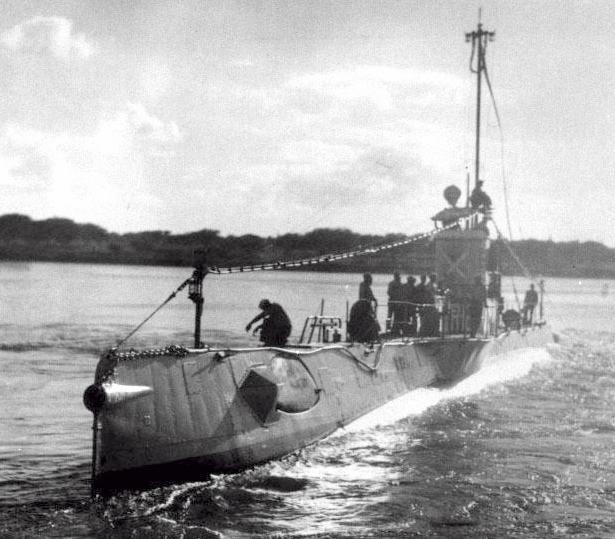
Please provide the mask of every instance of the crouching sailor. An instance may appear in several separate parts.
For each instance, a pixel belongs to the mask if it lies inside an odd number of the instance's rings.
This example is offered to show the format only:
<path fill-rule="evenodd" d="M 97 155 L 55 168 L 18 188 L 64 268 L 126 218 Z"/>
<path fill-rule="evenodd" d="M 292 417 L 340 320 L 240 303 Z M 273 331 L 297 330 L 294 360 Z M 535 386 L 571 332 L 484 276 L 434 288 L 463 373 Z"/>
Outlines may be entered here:
<path fill-rule="evenodd" d="M 250 331 L 252 325 L 261 320 L 262 324 L 254 329 L 253 335 L 260 330 L 260 339 L 266 347 L 273 346 L 285 346 L 292 329 L 290 320 L 283 308 L 278 303 L 271 303 L 268 299 L 264 299 L 259 302 L 259 307 L 262 311 L 249 322 L 246 327 L 246 331 Z"/>

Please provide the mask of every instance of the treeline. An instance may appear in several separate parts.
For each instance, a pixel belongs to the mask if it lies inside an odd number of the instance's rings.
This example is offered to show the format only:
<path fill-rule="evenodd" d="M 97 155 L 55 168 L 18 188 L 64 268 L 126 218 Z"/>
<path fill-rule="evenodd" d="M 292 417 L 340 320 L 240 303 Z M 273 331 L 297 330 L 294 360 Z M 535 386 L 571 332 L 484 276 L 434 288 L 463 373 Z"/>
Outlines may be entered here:
<path fill-rule="evenodd" d="M 57 218 L 35 221 L 24 215 L 12 214 L 0 216 L 0 260 L 78 262 L 153 265 L 192 266 L 194 249 L 206 249 L 208 265 L 221 266 L 249 265 L 311 257 L 334 252 L 341 252 L 403 239 L 404 234 L 372 235 L 358 234 L 346 229 L 317 229 L 304 234 L 286 234 L 275 237 L 262 237 L 254 235 L 220 236 L 218 231 L 209 229 L 183 234 L 175 234 L 162 230 L 121 234 L 111 233 L 98 226 L 90 224 L 78 224 L 69 219 Z M 524 240 L 512 243 L 513 250 L 532 273 L 549 276 L 615 278 L 615 250 L 595 242 L 559 242 L 531 240 Z M 434 257 L 433 242 L 423 241 L 377 254 L 303 268 L 322 271 L 391 272 L 397 269 L 417 274 L 430 271 Z M 492 244 L 493 254 L 498 253 L 502 272 L 508 274 L 520 274 L 520 269 L 507 249 L 497 241 Z"/>
<path fill-rule="evenodd" d="M 531 240 L 513 241 L 511 245 L 513 251 L 533 275 L 540 275 L 560 277 L 599 278 L 615 278 L 615 250 L 597 242 L 560 242 Z M 495 242 L 491 249 L 498 249 L 503 274 L 520 274 L 518 263 L 513 258 L 505 247 L 499 242 Z"/>

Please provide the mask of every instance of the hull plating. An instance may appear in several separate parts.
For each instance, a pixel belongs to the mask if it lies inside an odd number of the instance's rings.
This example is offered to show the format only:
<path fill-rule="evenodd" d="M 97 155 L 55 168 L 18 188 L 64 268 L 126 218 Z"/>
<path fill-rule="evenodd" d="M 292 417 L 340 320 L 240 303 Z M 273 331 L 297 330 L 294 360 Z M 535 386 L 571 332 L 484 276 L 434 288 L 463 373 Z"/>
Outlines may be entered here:
<path fill-rule="evenodd" d="M 314 442 L 363 415 L 412 390 L 438 383 L 454 383 L 480 369 L 486 363 L 515 349 L 543 346 L 553 340 L 551 332 L 544 327 L 531 329 L 523 333 L 513 332 L 494 339 L 430 339 L 386 342 L 372 347 L 344 344 L 312 348 L 218 350 L 191 350 L 181 357 L 175 354 L 120 360 L 107 358 L 99 364 L 97 383 L 152 388 L 121 402 L 106 403 L 95 413 L 95 476 L 97 486 L 111 485 L 118 481 L 131 483 L 199 478 L 213 472 L 236 471 L 287 454 Z"/>

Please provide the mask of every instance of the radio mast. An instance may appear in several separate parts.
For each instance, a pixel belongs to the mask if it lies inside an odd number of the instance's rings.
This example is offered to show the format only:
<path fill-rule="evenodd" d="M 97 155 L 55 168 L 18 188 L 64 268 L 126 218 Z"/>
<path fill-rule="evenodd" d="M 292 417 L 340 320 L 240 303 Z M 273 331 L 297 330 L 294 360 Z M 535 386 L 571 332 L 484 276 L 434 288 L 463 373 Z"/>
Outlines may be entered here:
<path fill-rule="evenodd" d="M 495 32 L 483 30 L 480 20 L 480 9 L 479 11 L 479 21 L 477 26 L 477 30 L 465 34 L 466 42 L 472 42 L 472 53 L 470 61 L 470 72 L 477 74 L 477 94 L 476 117 L 475 172 L 475 187 L 478 187 L 479 175 L 480 151 L 480 126 L 481 104 L 481 85 L 483 73 L 485 70 L 485 53 L 488 41 L 494 41 Z M 476 62 L 473 61 L 476 56 Z"/>

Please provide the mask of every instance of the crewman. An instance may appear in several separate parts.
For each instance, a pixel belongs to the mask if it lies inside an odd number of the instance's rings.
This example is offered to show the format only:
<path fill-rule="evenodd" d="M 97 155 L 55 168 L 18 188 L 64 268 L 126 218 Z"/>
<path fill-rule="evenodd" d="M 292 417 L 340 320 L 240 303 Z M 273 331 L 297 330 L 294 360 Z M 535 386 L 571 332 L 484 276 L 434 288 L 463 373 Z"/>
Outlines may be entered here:
<path fill-rule="evenodd" d="M 438 314 L 435 305 L 435 297 L 434 292 L 436 276 L 434 275 L 430 276 L 430 283 L 427 282 L 427 277 L 424 273 L 420 278 L 420 282 L 415 293 L 416 302 L 420 304 L 418 308 L 419 312 L 420 322 L 419 336 L 435 336 L 438 332 Z"/>
<path fill-rule="evenodd" d="M 532 324 L 534 311 L 538 303 L 538 296 L 535 290 L 534 284 L 530 284 L 530 288 L 526 292 L 524 299 L 523 316 L 523 320 L 525 324 Z"/>
<path fill-rule="evenodd" d="M 471 338 L 475 337 L 482 319 L 483 307 L 486 306 L 486 291 L 480 276 L 476 276 L 472 289 L 469 303 L 470 333 Z"/>
<path fill-rule="evenodd" d="M 292 329 L 290 319 L 282 307 L 276 303 L 272 303 L 267 299 L 262 299 L 259 303 L 259 308 L 263 311 L 256 316 L 246 325 L 246 331 L 249 332 L 252 325 L 258 321 L 263 320 L 262 324 L 253 330 L 254 335 L 260 330 L 260 339 L 266 347 L 274 346 L 285 346 Z"/>
<path fill-rule="evenodd" d="M 491 208 L 492 202 L 490 198 L 482 189 L 483 181 L 479 180 L 476 185 L 471 194 L 470 199 L 471 205 L 473 209 L 488 210 Z"/>
<path fill-rule="evenodd" d="M 429 276 L 428 294 L 426 294 L 426 303 L 431 304 L 426 309 L 425 313 L 427 325 L 426 330 L 426 335 L 431 336 L 435 336 L 439 334 L 439 313 L 435 305 L 436 296 L 441 295 L 441 287 L 436 274 L 432 272 Z"/>
<path fill-rule="evenodd" d="M 352 305 L 349 316 L 348 325 L 348 333 L 351 341 L 360 342 L 373 342 L 378 340 L 379 336 L 380 327 L 369 302 L 364 299 L 360 299 Z"/>
<path fill-rule="evenodd" d="M 415 286 L 415 299 L 417 299 L 417 303 L 423 303 L 428 287 L 427 282 L 427 275 L 423 273 L 420 277 L 420 281 L 418 285 Z"/>
<path fill-rule="evenodd" d="M 423 273 L 420 277 L 420 281 L 414 290 L 413 301 L 417 314 L 417 320 L 418 332 L 420 336 L 426 336 L 431 334 L 431 329 L 427 305 L 434 303 L 434 300 L 431 288 L 427 282 L 427 275 Z"/>
<path fill-rule="evenodd" d="M 404 285 L 404 294 L 405 308 L 404 312 L 405 322 L 405 334 L 413 337 L 416 333 L 416 300 L 415 295 L 416 291 L 415 284 L 416 280 L 414 276 L 408 274 L 406 283 Z"/>
<path fill-rule="evenodd" d="M 390 329 L 392 333 L 397 333 L 401 330 L 404 319 L 404 286 L 401 280 L 399 271 L 395 271 L 394 274 L 393 279 L 388 286 L 388 299 L 389 297 L 387 320 L 391 321 Z"/>
<path fill-rule="evenodd" d="M 435 296 L 440 294 L 440 288 L 439 284 L 437 280 L 437 274 L 433 273 L 429 275 L 429 286 L 432 293 Z"/>
<path fill-rule="evenodd" d="M 516 310 L 512 309 L 508 309 L 502 313 L 502 320 L 507 331 L 514 330 L 520 330 L 520 315 Z"/>
<path fill-rule="evenodd" d="M 377 301 L 371 289 L 372 277 L 370 273 L 364 273 L 363 280 L 360 284 L 359 291 L 359 300 L 364 300 L 368 302 L 374 313 L 376 313 L 377 309 Z"/>

